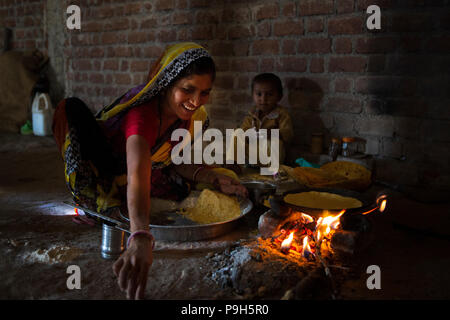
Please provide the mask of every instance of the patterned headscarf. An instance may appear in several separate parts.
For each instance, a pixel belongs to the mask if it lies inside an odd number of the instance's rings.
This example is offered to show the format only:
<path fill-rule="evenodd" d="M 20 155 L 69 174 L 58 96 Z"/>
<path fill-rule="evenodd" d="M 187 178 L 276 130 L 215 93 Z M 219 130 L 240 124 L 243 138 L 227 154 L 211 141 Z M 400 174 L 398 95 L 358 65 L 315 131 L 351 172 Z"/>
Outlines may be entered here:
<path fill-rule="evenodd" d="M 209 53 L 201 46 L 195 43 L 189 42 L 185 42 L 168 46 L 153 67 L 149 74 L 149 79 L 146 85 L 137 93 L 131 95 L 127 95 L 126 100 L 122 99 L 125 95 L 119 98 L 110 105 L 102 109 L 95 117 L 101 121 L 106 121 L 120 115 L 124 111 L 149 101 L 164 89 L 169 86 L 172 82 L 189 64 L 198 59 L 204 57 L 211 57 Z"/>

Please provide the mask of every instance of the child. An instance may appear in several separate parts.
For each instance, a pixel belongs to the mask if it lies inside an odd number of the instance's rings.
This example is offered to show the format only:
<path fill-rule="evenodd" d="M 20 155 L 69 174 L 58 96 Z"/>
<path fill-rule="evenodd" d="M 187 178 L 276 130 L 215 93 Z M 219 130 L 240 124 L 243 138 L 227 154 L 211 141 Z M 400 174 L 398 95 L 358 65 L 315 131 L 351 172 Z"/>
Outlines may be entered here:
<path fill-rule="evenodd" d="M 274 74 L 270 73 L 263 73 L 256 76 L 252 82 L 252 94 L 254 106 L 247 116 L 245 117 L 241 127 L 245 131 L 251 128 L 255 128 L 257 132 L 261 129 L 267 129 L 269 142 L 270 140 L 270 129 L 279 129 L 279 164 L 283 163 L 285 156 L 285 149 L 290 142 L 293 136 L 293 129 L 291 117 L 286 109 L 278 104 L 282 97 L 283 93 L 283 88 L 280 78 Z M 270 141 L 268 147 L 270 151 Z"/>

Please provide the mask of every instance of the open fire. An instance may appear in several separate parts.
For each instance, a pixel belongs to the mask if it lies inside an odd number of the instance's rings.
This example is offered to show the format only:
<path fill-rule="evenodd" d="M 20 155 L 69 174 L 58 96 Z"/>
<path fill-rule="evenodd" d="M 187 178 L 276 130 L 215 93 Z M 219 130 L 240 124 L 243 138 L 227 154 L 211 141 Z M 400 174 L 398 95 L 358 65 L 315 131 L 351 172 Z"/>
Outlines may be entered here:
<path fill-rule="evenodd" d="M 313 261 L 326 251 L 331 252 L 331 240 L 334 234 L 339 228 L 341 224 L 340 219 L 347 210 L 343 210 L 336 214 L 332 214 L 325 210 L 322 216 L 316 220 L 311 216 L 302 212 L 299 213 L 299 218 L 295 220 L 291 220 L 282 225 L 279 234 L 272 237 L 272 242 L 279 245 L 280 251 L 286 254 L 290 254 L 300 256 L 309 261 Z M 360 213 L 366 215 L 375 211 L 381 212 L 385 211 L 387 203 L 387 199 L 386 195 L 382 195 L 377 198 L 376 204 L 367 211 Z"/>

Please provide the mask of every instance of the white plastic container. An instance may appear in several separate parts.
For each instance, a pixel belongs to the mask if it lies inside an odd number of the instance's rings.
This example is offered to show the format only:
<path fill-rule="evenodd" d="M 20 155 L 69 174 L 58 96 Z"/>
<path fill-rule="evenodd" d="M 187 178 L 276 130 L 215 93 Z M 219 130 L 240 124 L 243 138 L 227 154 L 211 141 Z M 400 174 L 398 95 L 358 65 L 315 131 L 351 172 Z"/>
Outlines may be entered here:
<path fill-rule="evenodd" d="M 54 112 L 49 95 L 46 93 L 41 93 L 37 92 L 35 96 L 32 105 L 32 123 L 33 131 L 34 135 L 39 136 L 46 136 L 52 134 L 52 128 L 53 114 Z"/>

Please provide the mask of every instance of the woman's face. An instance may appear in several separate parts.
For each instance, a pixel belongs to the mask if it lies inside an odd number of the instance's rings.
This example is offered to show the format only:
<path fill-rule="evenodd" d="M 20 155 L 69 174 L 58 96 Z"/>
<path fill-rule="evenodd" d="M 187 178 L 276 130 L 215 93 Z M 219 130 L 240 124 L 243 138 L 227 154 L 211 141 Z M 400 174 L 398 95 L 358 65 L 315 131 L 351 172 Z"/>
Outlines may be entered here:
<path fill-rule="evenodd" d="M 179 79 L 167 93 L 166 98 L 166 106 L 167 110 L 171 116 L 176 116 L 183 120 L 189 120 L 197 109 L 201 106 L 207 103 L 212 87 L 212 78 L 210 74 L 205 74 L 203 75 L 194 75 Z"/>

